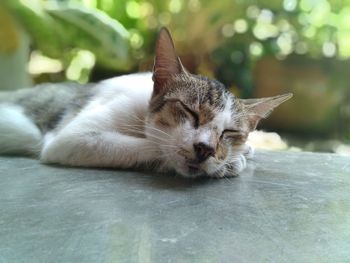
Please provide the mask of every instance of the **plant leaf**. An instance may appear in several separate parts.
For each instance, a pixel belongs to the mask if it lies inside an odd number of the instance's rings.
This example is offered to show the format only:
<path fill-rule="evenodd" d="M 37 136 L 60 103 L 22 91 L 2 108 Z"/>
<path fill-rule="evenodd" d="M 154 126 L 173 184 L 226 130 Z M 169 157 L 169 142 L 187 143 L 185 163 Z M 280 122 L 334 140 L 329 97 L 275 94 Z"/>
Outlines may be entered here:
<path fill-rule="evenodd" d="M 37 47 L 45 54 L 52 57 L 59 58 L 62 53 L 62 43 L 58 37 L 59 33 L 57 31 L 60 29 L 55 26 L 54 21 L 48 14 L 44 11 L 40 2 L 36 0 L 6 0 L 3 2 L 5 9 L 10 11 L 19 23 L 24 30 L 28 32 L 32 40 Z"/>
<path fill-rule="evenodd" d="M 88 50 L 96 55 L 97 61 L 101 65 L 112 69 L 125 70 L 130 67 L 129 58 L 129 33 L 118 21 L 111 18 L 99 10 L 86 8 L 82 6 L 59 6 L 50 6 L 46 8 L 47 12 L 59 23 L 65 28 L 64 36 L 62 36 L 66 44 L 74 47 Z"/>

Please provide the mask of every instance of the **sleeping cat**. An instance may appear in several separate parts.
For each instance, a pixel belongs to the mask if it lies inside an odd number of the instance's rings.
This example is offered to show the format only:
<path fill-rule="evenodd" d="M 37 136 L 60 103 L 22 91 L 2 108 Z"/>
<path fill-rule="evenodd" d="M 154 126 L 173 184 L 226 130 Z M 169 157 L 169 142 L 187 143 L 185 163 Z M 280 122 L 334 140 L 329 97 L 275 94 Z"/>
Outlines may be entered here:
<path fill-rule="evenodd" d="M 84 85 L 72 84 L 46 84 L 14 92 L 0 93 L 0 154 L 37 155 L 43 163 L 51 163 L 71 166 L 125 168 L 148 167 L 160 172 L 174 171 L 186 177 L 196 177 L 200 176 L 221 177 L 236 176 L 246 165 L 246 157 L 252 154 L 252 150 L 246 143 L 248 134 L 255 129 L 259 121 L 264 118 L 276 107 L 290 98 L 291 94 L 268 98 L 243 100 L 237 98 L 226 90 L 223 84 L 215 80 L 191 74 L 184 68 L 175 52 L 174 45 L 168 30 L 162 28 L 157 41 L 155 61 L 153 73 L 132 74 L 114 78 L 95 84 Z"/>

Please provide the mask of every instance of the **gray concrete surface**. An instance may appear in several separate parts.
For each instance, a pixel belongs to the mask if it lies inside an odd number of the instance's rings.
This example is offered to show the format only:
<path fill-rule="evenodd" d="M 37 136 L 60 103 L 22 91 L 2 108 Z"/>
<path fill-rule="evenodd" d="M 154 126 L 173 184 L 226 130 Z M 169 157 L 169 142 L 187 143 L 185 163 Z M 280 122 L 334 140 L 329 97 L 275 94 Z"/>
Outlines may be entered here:
<path fill-rule="evenodd" d="M 285 262 L 350 262 L 350 158 L 327 154 L 258 152 L 255 161 L 250 162 L 247 170 L 237 178 L 217 180 L 190 180 L 164 175 L 155 175 L 129 171 L 70 169 L 40 165 L 36 160 L 16 158 L 0 158 L 0 262 Z"/>

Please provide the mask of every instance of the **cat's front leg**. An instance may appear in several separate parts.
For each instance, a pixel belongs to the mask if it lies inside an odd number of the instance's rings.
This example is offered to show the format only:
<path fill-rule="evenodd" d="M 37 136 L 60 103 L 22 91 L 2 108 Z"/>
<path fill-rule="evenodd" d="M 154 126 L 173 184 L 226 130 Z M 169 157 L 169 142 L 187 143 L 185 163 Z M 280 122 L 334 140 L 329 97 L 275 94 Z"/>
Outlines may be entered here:
<path fill-rule="evenodd" d="M 244 147 L 243 153 L 246 158 L 246 159 L 250 160 L 248 159 L 253 159 L 255 152 L 255 151 L 254 147 L 248 144 L 245 144 Z"/>
<path fill-rule="evenodd" d="M 46 136 L 41 154 L 41 161 L 45 163 L 55 163 L 64 165 L 90 167 L 102 167 L 129 168 L 155 161 L 160 156 L 158 147 L 147 139 L 129 136 L 116 132 L 85 131 L 77 133 L 63 132 L 56 135 L 52 134 Z"/>

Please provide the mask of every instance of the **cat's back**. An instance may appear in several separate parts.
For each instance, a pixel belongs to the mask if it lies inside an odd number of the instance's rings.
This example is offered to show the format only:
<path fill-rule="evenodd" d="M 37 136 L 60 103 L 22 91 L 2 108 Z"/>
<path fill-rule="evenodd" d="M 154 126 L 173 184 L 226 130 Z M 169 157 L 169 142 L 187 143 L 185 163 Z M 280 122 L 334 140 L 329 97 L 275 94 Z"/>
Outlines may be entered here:
<path fill-rule="evenodd" d="M 132 74 L 120 76 L 105 80 L 100 82 L 97 86 L 98 91 L 97 94 L 96 99 L 107 100 L 112 100 L 118 97 L 123 96 L 129 97 L 136 100 L 144 101 L 145 99 L 149 100 L 153 90 L 152 73 L 137 73 L 136 74 Z"/>

